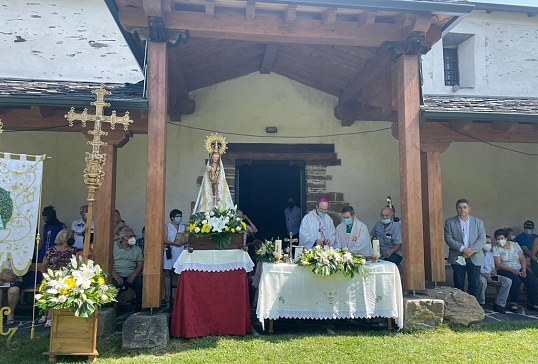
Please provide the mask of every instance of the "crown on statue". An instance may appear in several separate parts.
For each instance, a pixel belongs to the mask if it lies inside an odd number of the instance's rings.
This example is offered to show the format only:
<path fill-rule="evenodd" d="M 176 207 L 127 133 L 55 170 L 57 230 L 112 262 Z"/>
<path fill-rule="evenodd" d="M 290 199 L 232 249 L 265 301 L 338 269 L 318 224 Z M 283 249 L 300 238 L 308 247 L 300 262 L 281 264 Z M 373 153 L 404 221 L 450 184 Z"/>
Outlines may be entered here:
<path fill-rule="evenodd" d="M 226 152 L 227 146 L 226 138 L 221 135 L 217 133 L 213 133 L 205 139 L 205 146 L 206 150 L 209 154 L 214 153 L 224 154 Z"/>

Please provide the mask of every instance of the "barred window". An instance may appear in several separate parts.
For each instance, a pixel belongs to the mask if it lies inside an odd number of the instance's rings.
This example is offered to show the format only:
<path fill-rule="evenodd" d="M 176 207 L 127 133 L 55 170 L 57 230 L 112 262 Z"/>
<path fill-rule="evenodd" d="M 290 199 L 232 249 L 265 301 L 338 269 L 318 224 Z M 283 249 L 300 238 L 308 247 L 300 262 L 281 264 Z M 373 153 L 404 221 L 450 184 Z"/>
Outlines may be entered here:
<path fill-rule="evenodd" d="M 458 52 L 458 48 L 443 48 L 444 68 L 444 80 L 446 86 L 452 86 L 459 85 L 459 71 Z"/>

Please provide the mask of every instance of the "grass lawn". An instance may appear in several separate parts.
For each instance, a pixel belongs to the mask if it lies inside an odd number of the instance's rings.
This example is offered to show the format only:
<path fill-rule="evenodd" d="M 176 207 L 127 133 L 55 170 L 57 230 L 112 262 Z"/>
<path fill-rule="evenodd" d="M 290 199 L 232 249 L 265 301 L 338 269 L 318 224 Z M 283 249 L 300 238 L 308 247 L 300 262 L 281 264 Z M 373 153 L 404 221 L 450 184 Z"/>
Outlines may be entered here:
<path fill-rule="evenodd" d="M 97 362 L 102 364 L 155 363 L 330 363 L 485 363 L 538 363 L 535 352 L 538 341 L 538 322 L 528 322 L 491 323 L 472 328 L 443 326 L 430 332 L 402 333 L 378 332 L 352 332 L 336 334 L 290 335 L 231 337 L 210 337 L 187 340 L 173 339 L 166 348 L 151 351 L 125 352 L 121 349 L 121 337 L 118 335 L 99 340 L 98 345 L 99 356 Z M 4 337 L 0 337 L 0 363 L 12 364 L 35 363 L 46 363 L 48 358 L 41 354 L 48 350 L 48 335 L 41 336 L 32 341 L 17 334 L 14 339 L 20 341 L 21 347 L 15 351 L 7 350 Z M 59 357 L 58 363 L 85 363 L 85 357 Z"/>

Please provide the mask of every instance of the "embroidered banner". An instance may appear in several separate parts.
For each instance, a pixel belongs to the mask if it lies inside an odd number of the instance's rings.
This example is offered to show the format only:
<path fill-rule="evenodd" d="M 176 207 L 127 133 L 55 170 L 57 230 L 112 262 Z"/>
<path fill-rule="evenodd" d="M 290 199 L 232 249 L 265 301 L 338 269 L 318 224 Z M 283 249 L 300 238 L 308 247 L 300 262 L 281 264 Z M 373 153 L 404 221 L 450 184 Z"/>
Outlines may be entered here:
<path fill-rule="evenodd" d="M 38 222 L 42 182 L 43 160 L 42 156 L 35 156 L 17 155 L 20 159 L 11 159 L 11 153 L 0 153 L 3 157 L 0 161 L 0 271 L 8 266 L 8 259 L 11 263 L 11 268 L 15 274 L 21 276 L 26 273 L 31 262 L 35 246 L 36 233 L 38 229 Z"/>

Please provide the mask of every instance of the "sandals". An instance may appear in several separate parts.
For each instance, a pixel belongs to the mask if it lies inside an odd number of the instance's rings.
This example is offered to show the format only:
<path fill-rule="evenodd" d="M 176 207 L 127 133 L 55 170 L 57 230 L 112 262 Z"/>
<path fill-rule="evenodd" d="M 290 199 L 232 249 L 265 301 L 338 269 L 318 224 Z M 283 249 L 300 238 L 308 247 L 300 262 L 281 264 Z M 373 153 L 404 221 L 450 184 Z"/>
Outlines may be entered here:
<path fill-rule="evenodd" d="M 51 328 L 52 324 L 52 320 L 46 320 L 44 327 L 45 328 Z"/>
<path fill-rule="evenodd" d="M 15 325 L 15 321 L 12 317 L 12 319 L 7 319 L 6 322 L 6 326 L 11 326 Z"/>
<path fill-rule="evenodd" d="M 39 324 L 45 324 L 47 322 L 47 318 L 46 316 L 42 316 L 37 322 Z"/>
<path fill-rule="evenodd" d="M 519 312 L 520 308 L 517 304 L 511 304 L 509 309 L 511 309 L 509 310 L 516 313 Z"/>

